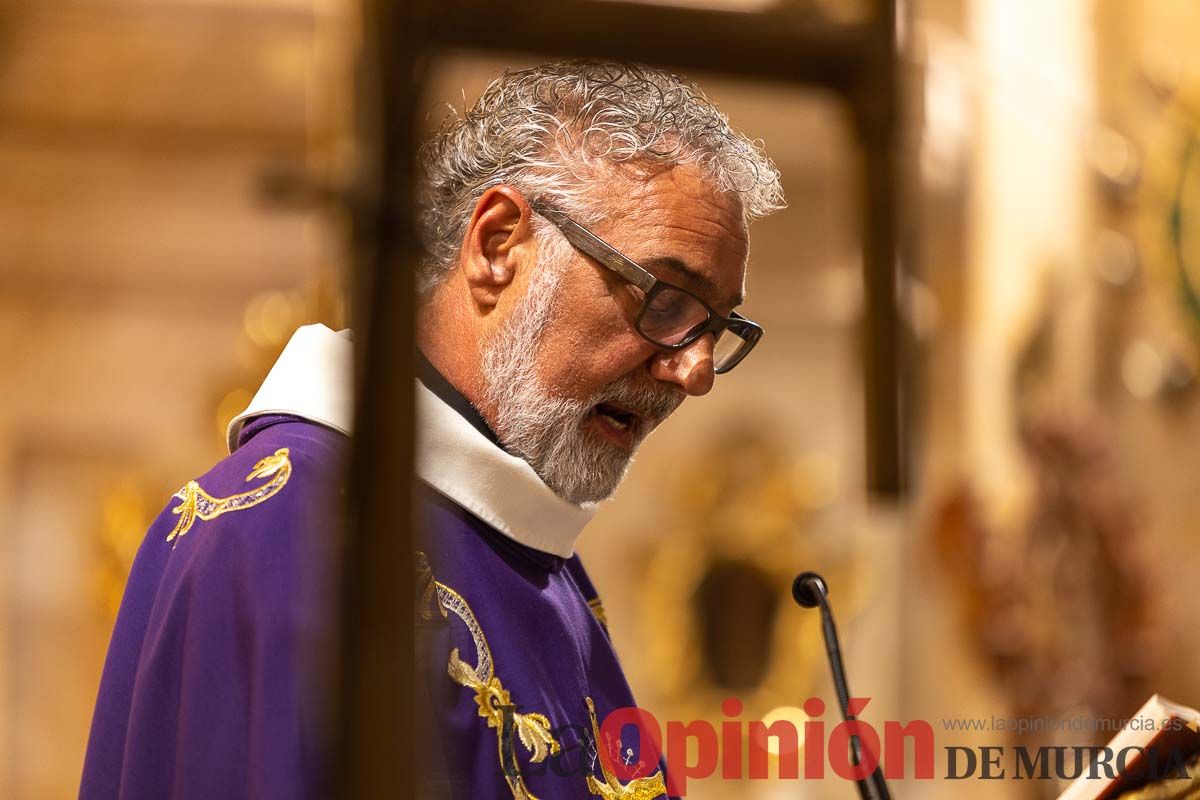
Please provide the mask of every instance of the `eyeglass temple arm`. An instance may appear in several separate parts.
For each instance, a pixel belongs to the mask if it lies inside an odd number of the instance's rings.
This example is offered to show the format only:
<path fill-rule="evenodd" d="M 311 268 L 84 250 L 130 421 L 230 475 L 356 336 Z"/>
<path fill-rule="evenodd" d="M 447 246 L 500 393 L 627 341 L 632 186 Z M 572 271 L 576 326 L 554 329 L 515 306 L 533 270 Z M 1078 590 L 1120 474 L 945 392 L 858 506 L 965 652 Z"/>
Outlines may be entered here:
<path fill-rule="evenodd" d="M 645 292 L 649 292 L 658 279 L 635 262 L 576 222 L 563 212 L 549 207 L 539 200 L 531 203 L 533 210 L 549 220 L 558 228 L 571 243 Z M 737 321 L 747 324 L 761 336 L 762 327 L 733 310 L 728 317 L 728 321 Z M 722 319 L 714 314 L 714 321 Z"/>
<path fill-rule="evenodd" d="M 535 201 L 531 206 L 533 210 L 552 222 L 572 244 L 643 291 L 648 293 L 657 281 L 657 278 L 616 249 L 596 236 L 562 212 Z"/>

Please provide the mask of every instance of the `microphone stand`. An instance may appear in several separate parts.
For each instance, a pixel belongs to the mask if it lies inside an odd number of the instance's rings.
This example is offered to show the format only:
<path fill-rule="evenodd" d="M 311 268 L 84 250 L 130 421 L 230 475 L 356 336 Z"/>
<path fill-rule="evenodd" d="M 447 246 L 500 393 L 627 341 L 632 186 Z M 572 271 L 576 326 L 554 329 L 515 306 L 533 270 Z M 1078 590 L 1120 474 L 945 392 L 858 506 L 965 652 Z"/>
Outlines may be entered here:
<path fill-rule="evenodd" d="M 836 693 L 844 721 L 851 722 L 857 718 L 849 712 L 850 693 L 843 665 L 837 631 L 828 597 L 828 588 L 823 578 L 816 572 L 803 572 L 793 582 L 793 597 L 800 606 L 807 608 L 820 607 L 823 635 Z M 856 780 L 858 791 L 862 800 L 892 800 L 878 760 L 882 758 L 882 754 L 877 754 L 877 763 L 870 776 Z M 862 749 L 859 737 L 853 735 L 850 739 L 854 765 L 862 764 Z"/>

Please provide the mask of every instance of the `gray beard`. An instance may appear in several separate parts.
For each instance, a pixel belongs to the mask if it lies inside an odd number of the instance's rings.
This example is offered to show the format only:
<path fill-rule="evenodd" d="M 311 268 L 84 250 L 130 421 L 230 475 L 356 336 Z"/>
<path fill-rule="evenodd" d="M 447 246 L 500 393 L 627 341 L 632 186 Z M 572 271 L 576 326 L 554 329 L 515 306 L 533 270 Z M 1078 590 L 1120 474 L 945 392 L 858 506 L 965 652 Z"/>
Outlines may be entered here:
<path fill-rule="evenodd" d="M 682 401 L 680 392 L 663 387 L 638 386 L 633 375 L 623 376 L 584 401 L 553 397 L 541 387 L 537 373 L 537 358 L 541 336 L 553 313 L 553 299 L 563 271 L 548 265 L 542 267 L 521 303 L 493 340 L 483 348 L 484 393 L 489 407 L 495 410 L 494 429 L 506 448 L 526 461 L 557 496 L 576 504 L 605 500 L 613 494 L 627 472 L 634 452 L 651 428 L 675 410 Z M 632 449 L 626 451 L 601 436 L 586 423 L 596 405 L 603 402 L 613 402 L 636 411 L 653 424 L 643 427 Z"/>

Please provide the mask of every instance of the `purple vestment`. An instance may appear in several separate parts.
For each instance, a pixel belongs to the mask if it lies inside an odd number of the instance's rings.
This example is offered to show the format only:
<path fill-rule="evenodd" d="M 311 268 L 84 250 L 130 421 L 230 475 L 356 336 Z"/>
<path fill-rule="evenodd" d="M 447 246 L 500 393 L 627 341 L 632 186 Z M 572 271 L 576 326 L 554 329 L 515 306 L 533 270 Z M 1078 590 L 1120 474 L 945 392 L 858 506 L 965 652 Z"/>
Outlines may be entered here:
<path fill-rule="evenodd" d="M 418 557 L 420 603 L 418 609 L 418 649 L 430 705 L 428 712 L 441 732 L 441 752 L 426 760 L 432 795 L 459 798 L 585 798 L 593 796 L 650 798 L 666 795 L 657 757 L 648 747 L 643 754 L 635 735 L 607 742 L 610 759 L 606 764 L 597 750 L 597 726 L 611 710 L 635 705 L 603 623 L 603 609 L 577 555 L 565 560 L 512 541 L 427 486 L 419 495 L 424 532 Z M 616 757 L 628 766 L 622 772 L 610 767 Z"/>
<path fill-rule="evenodd" d="M 181 489 L 150 528 L 132 568 L 104 669 L 83 774 L 81 798 L 300 798 L 325 796 L 318 668 L 332 642 L 328 564 L 334 493 L 338 491 L 347 437 L 329 428 L 295 417 L 275 415 L 252 418 L 240 432 L 238 449 L 208 473 Z M 417 653 L 421 722 L 423 795 L 469 799 L 516 798 L 662 797 L 658 759 L 648 747 L 643 755 L 635 736 L 608 745 L 629 768 L 618 777 L 597 754 L 596 726 L 611 710 L 635 704 L 603 624 L 603 610 L 577 556 L 559 557 L 516 542 L 426 484 L 416 493 L 419 519 Z"/>
<path fill-rule="evenodd" d="M 322 765 L 316 655 L 329 644 L 329 596 L 322 552 L 332 537 L 330 493 L 337 490 L 346 437 L 327 428 L 291 417 L 271 416 L 254 419 L 241 431 L 242 446 L 206 474 L 181 489 L 151 526 L 132 567 L 105 664 L 86 755 L 80 795 L 87 800 L 118 798 L 301 798 L 321 795 Z"/>

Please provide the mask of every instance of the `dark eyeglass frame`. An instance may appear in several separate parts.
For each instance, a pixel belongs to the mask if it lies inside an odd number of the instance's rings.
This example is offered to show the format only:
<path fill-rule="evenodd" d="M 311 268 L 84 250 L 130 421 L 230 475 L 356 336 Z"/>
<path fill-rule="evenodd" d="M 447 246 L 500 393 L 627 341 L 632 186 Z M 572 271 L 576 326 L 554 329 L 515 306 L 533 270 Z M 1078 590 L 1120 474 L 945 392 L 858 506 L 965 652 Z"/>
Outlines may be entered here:
<path fill-rule="evenodd" d="M 660 279 L 596 235 L 565 213 L 549 206 L 541 200 L 534 200 L 529 204 L 534 211 L 554 224 L 572 245 L 641 290 L 644 296 L 635 321 L 635 328 L 641 336 L 655 346 L 671 351 L 682 350 L 709 332 L 714 333 L 714 343 L 727 328 L 744 342 L 730 361 L 719 368 L 714 364 L 714 374 L 728 373 L 745 358 L 763 336 L 764 328 L 733 311 L 727 318 L 714 311 L 705 301 L 688 290 Z M 646 334 L 642 326 L 642 320 L 655 297 L 664 290 L 679 292 L 695 300 L 708 314 L 707 320 L 691 329 L 679 343 L 665 343 Z"/>

